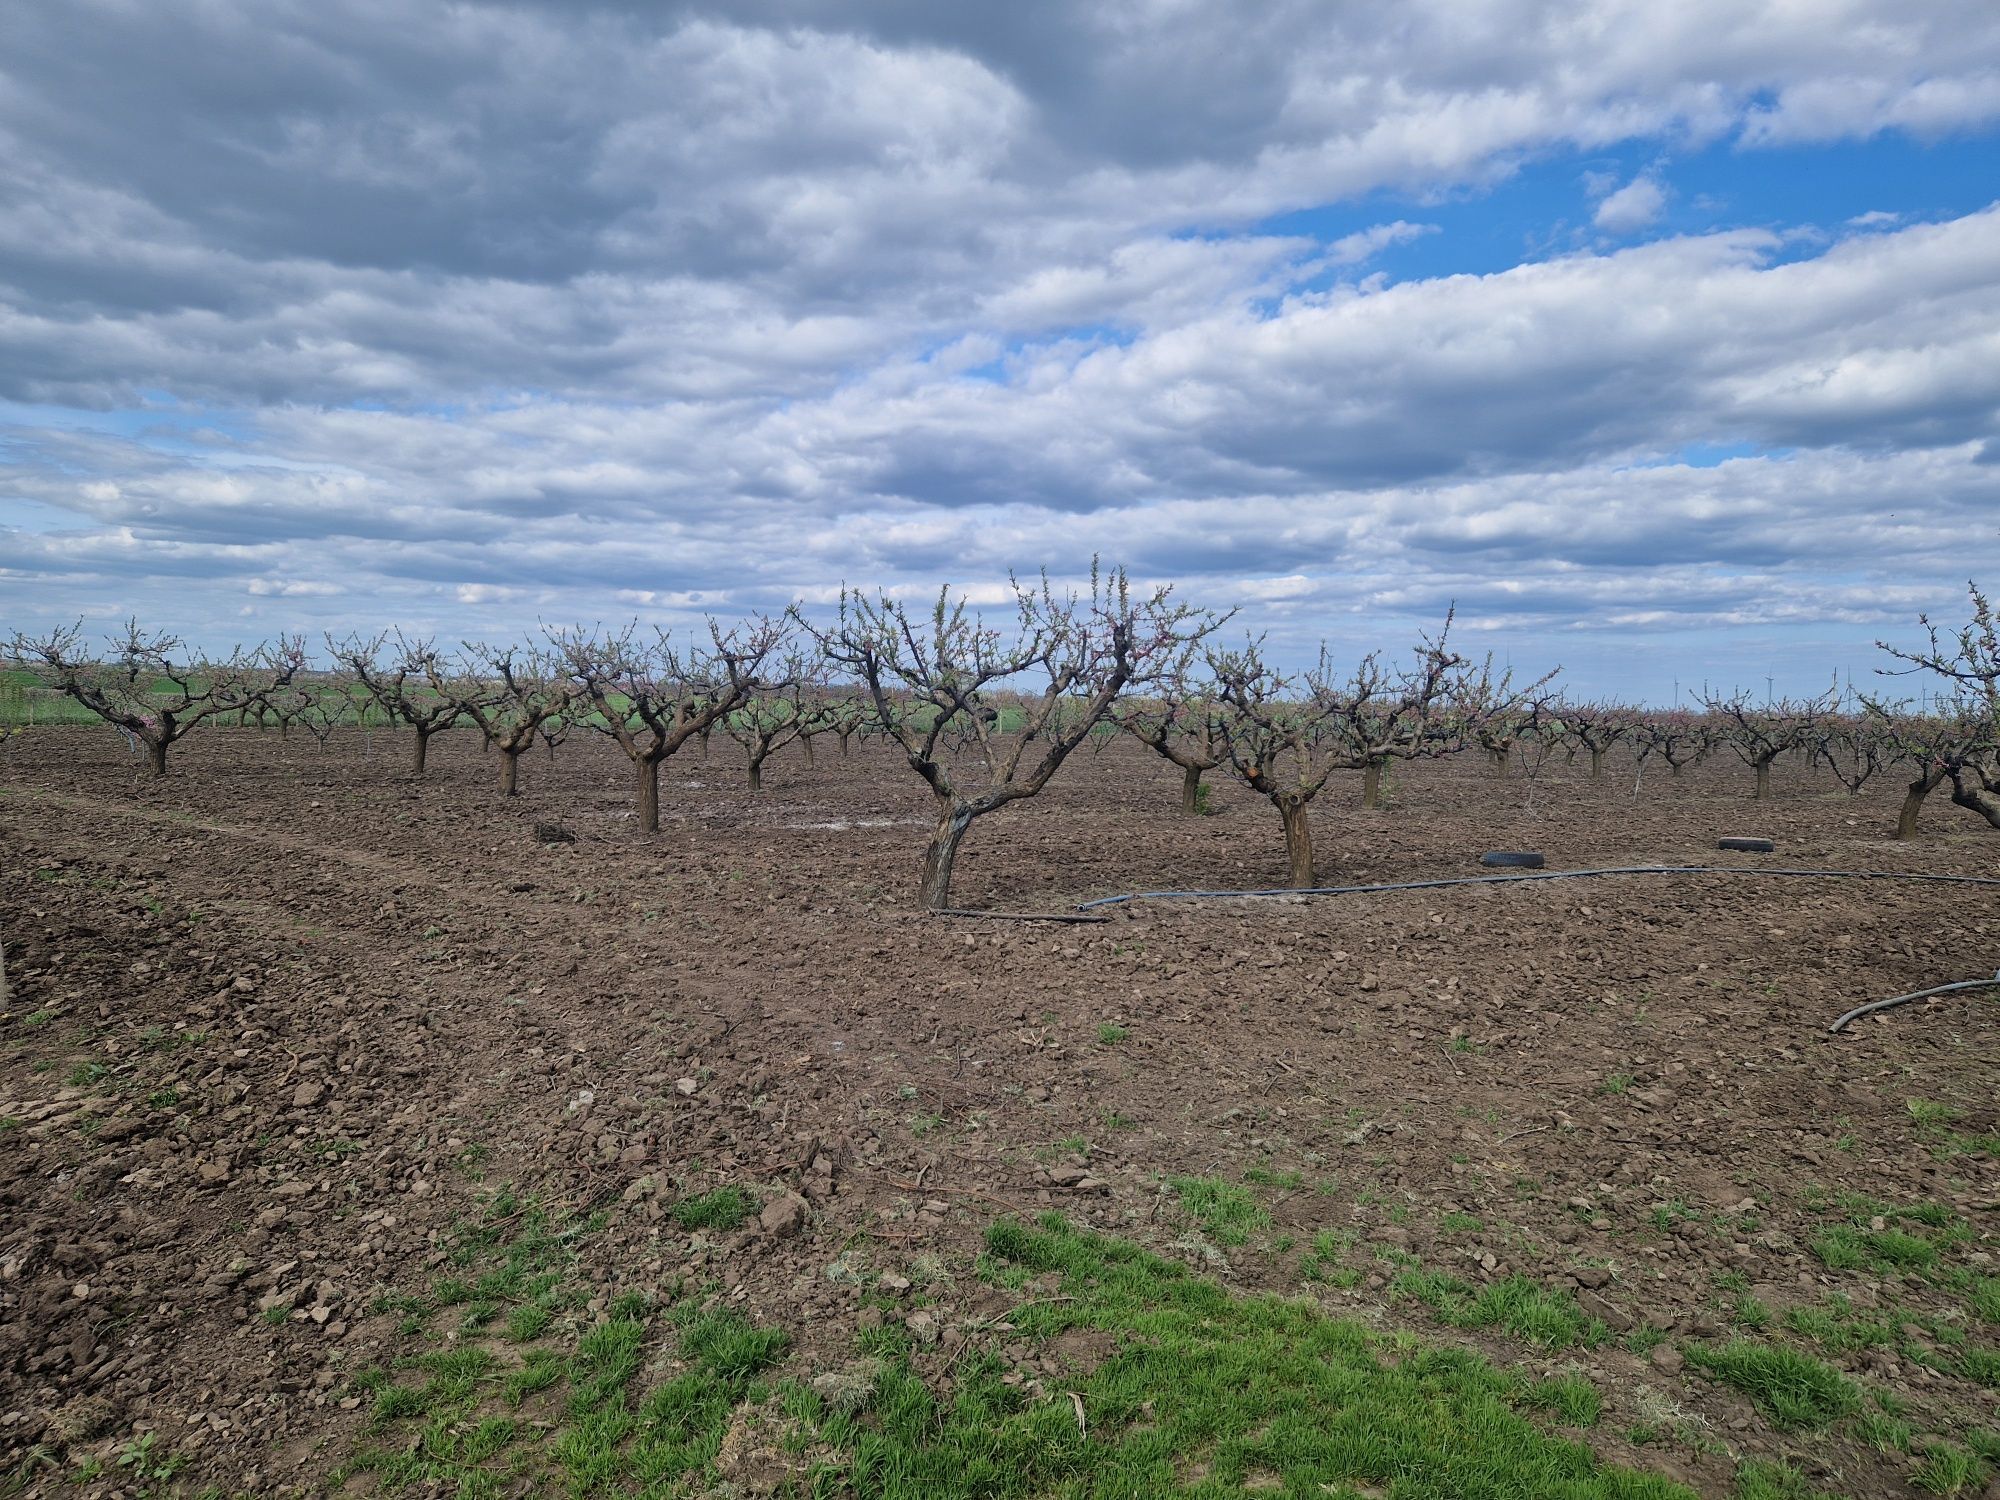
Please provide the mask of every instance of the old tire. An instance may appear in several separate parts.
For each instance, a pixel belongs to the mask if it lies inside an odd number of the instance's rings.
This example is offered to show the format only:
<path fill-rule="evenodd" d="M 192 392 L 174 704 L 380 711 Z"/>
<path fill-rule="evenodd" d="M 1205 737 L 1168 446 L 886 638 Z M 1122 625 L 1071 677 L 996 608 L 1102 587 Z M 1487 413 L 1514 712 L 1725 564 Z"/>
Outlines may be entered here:
<path fill-rule="evenodd" d="M 1724 850 L 1761 853 L 1775 852 L 1775 844 L 1773 840 L 1761 837 L 1734 836 L 1719 838 L 1717 848 Z"/>
<path fill-rule="evenodd" d="M 1481 866 L 1504 868 L 1543 869 L 1545 862 L 1544 857 L 1540 852 L 1520 851 L 1489 851 L 1480 856 Z"/>

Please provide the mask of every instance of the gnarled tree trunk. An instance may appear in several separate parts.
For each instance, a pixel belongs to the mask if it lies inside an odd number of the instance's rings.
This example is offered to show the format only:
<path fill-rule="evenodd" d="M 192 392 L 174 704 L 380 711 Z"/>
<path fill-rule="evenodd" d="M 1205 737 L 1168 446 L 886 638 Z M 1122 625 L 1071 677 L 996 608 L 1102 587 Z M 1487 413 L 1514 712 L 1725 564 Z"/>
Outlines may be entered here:
<path fill-rule="evenodd" d="M 972 820 L 972 813 L 955 804 L 945 804 L 926 850 L 921 885 L 921 902 L 926 909 L 937 910 L 950 906 L 950 884 L 960 843 Z"/>
<path fill-rule="evenodd" d="M 2000 776 L 1977 765 L 1971 765 L 1953 773 L 1951 799 L 1954 804 L 1979 814 L 1992 827 L 2000 830 Z M 1995 766 L 1995 772 L 2000 772 L 2000 766 Z"/>
<path fill-rule="evenodd" d="M 1377 809 L 1381 807 L 1381 783 L 1383 764 L 1380 760 L 1371 760 L 1363 767 L 1363 787 L 1362 806 L 1367 809 Z"/>
<path fill-rule="evenodd" d="M 517 795 L 518 779 L 518 763 L 521 750 L 502 746 L 499 770 L 499 786 L 501 795 L 511 797 Z"/>
<path fill-rule="evenodd" d="M 152 774 L 157 777 L 164 777 L 167 773 L 167 760 L 169 743 L 165 738 L 145 741 L 149 765 Z"/>
<path fill-rule="evenodd" d="M 426 770 L 428 745 L 431 731 L 419 727 L 415 732 L 415 740 L 412 761 L 412 774 L 422 775 Z"/>
<path fill-rule="evenodd" d="M 659 825 L 659 761 L 642 756 L 634 760 L 636 791 L 636 814 L 640 831 L 647 833 L 657 832 Z"/>
<path fill-rule="evenodd" d="M 1925 798 L 1943 781 L 1945 773 L 1942 768 L 1926 771 L 1909 784 L 1899 811 L 1895 836 L 1899 841 L 1916 838 L 1918 819 Z"/>
<path fill-rule="evenodd" d="M 1284 827 L 1288 865 L 1288 884 L 1295 889 L 1309 888 L 1314 884 L 1314 859 L 1307 801 L 1286 799 L 1278 804 Z"/>

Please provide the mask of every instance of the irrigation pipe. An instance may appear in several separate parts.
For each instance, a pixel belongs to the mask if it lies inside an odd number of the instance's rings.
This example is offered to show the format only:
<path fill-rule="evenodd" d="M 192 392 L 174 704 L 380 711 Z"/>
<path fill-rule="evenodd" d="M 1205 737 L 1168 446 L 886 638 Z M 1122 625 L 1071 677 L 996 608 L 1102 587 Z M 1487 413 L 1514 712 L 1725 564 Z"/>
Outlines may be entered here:
<path fill-rule="evenodd" d="M 1944 985 L 1874 1001 L 1858 1006 L 1842 1015 L 1827 1028 L 1830 1034 L 1841 1034 L 1851 1022 L 1863 1016 L 1934 996 L 1971 989 L 2000 987 L 2000 971 L 1994 977 L 1948 983 Z"/>
<path fill-rule="evenodd" d="M 1833 878 L 1960 884 L 2000 887 L 2000 878 L 1901 872 L 1882 872 L 1802 868 L 1761 868 L 1730 866 L 1655 866 L 1651 865 L 1540 872 L 1527 874 L 1441 878 L 1408 882 L 1330 887 L 1235 890 L 1147 891 L 1120 894 L 1077 903 L 1078 912 L 1140 900 L 1230 899 L 1344 895 L 1615 876 L 1720 874 L 1774 877 Z"/>

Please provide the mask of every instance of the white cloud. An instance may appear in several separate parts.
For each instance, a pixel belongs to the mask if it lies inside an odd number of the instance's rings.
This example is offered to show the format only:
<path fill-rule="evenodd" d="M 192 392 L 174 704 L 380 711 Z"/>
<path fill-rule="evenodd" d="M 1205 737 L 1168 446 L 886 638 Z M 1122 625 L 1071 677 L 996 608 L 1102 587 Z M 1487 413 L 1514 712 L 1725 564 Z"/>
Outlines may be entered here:
<path fill-rule="evenodd" d="M 1667 199 L 1666 191 L 1654 178 L 1642 176 L 1611 192 L 1598 203 L 1593 216 L 1593 224 L 1609 233 L 1620 235 L 1630 234 L 1650 226 L 1662 215 Z"/>
<path fill-rule="evenodd" d="M 1323 235 L 1286 227 L 1377 194 L 1486 191 L 1534 157 L 1646 145 L 1653 169 L 1586 178 L 1601 232 L 1635 237 L 1665 215 L 1664 162 L 1688 142 L 1756 148 L 1905 131 L 1923 138 L 2000 119 L 2000 29 L 1987 0 L 1830 0 L 1814 7 L 1609 0 L 1433 0 L 1401 6 L 843 7 L 837 27 L 801 0 L 729 8 L 469 4 L 413 12 L 373 0 L 216 1 L 190 10 L 79 0 L 0 9 L 0 403 L 9 515 L 62 518 L 8 530 L 0 565 L 12 611 L 226 611 L 248 594 L 263 621 L 374 612 L 461 633 L 624 606 L 666 613 L 826 596 L 843 577 L 910 589 L 1105 551 L 1288 614 L 1431 611 L 1456 594 L 1488 621 L 1807 619 L 1932 602 L 1991 511 L 2000 391 L 2000 223 L 1990 211 L 1935 225 L 1864 213 L 1832 244 L 1745 230 L 1418 282 L 1346 273 L 1435 226 L 1339 216 Z M 1689 467 L 1673 455 L 1716 443 L 1793 455 Z"/>

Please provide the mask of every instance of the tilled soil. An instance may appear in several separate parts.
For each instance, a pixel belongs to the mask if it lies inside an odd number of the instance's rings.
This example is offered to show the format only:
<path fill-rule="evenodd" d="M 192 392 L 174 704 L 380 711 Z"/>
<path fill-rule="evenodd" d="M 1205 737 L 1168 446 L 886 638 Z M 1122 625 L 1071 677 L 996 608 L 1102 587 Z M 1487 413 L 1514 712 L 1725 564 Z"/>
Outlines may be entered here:
<path fill-rule="evenodd" d="M 389 735 L 340 736 L 330 748 L 242 730 L 196 736 L 156 784 L 109 731 L 47 730 L 0 752 L 0 922 L 12 986 L 0 1047 L 0 1473 L 45 1474 L 149 1432 L 186 1460 L 180 1480 L 258 1494 L 319 1493 L 364 1420 L 347 1379 L 393 1352 L 396 1322 L 377 1297 L 435 1274 L 452 1230 L 497 1185 L 610 1222 L 584 1253 L 600 1297 L 685 1276 L 792 1334 L 791 1373 L 838 1366 L 863 1314 L 858 1267 L 931 1291 L 940 1381 L 982 1298 L 971 1262 L 995 1217 L 1049 1210 L 1201 1265 L 1229 1285 L 1318 1297 L 1331 1309 L 1548 1371 L 1576 1364 L 1606 1397 L 1597 1451 L 1726 1494 L 1736 1455 L 1784 1457 L 1841 1494 L 1908 1494 L 1913 1461 L 1846 1436 L 1789 1438 L 1681 1359 L 1679 1345 L 1729 1333 L 1734 1286 L 1779 1314 L 1835 1292 L 1963 1320 L 1945 1289 L 1832 1270 L 1809 1250 L 1832 1193 L 1943 1206 L 1972 1226 L 1959 1259 L 1991 1274 L 1997 1185 L 1991 1153 L 1950 1145 L 1995 1133 L 2000 1007 L 1977 992 L 1898 1010 L 1830 1039 L 1825 1022 L 1860 1000 L 1993 972 L 2000 963 L 2000 890 L 1853 880 L 1664 876 L 1298 899 L 1132 902 L 1092 926 L 929 918 L 910 909 L 929 815 L 922 785 L 881 745 L 775 761 L 754 800 L 722 745 L 665 767 L 661 834 L 632 833 L 623 758 L 596 742 L 523 763 L 523 796 L 502 801 L 475 739 L 440 740 L 420 782 Z M 1850 798 L 1800 764 L 1781 767 L 1774 801 L 1751 803 L 1747 768 L 1718 758 L 1679 779 L 1617 759 L 1602 783 L 1563 763 L 1504 779 L 1469 759 L 1399 770 L 1385 811 L 1335 785 L 1315 811 L 1322 881 L 1352 884 L 1477 874 L 1483 849 L 1540 849 L 1552 868 L 1689 863 L 2000 875 L 2000 837 L 1937 797 L 1915 842 L 1889 840 L 1899 784 Z M 1045 912 L 1119 890 L 1260 888 L 1283 878 L 1278 818 L 1239 786 L 1216 785 L 1214 817 L 1178 816 L 1179 773 L 1128 742 L 1074 759 L 1046 795 L 977 824 L 959 862 L 963 904 Z M 1443 1326 L 1387 1286 L 1403 1256 L 1478 1284 L 1518 1273 L 1570 1291 L 1621 1335 L 1652 1325 L 1670 1337 L 1555 1353 Z M 1910 1402 L 1919 1435 L 1999 1425 L 1992 1389 L 1880 1348 L 1824 1357 Z M 1189 1176 L 1253 1182 L 1273 1225 L 1239 1249 L 1209 1244 L 1168 1183 Z M 690 1234 L 665 1212 L 676 1198 L 731 1183 L 768 1205 L 746 1230 Z M 1352 1236 L 1356 1285 L 1301 1281 L 1300 1254 L 1324 1230 Z M 1718 854 L 1718 835 L 1770 834 L 1777 856 Z M 1031 1384 L 1046 1352 L 1008 1348 Z"/>

